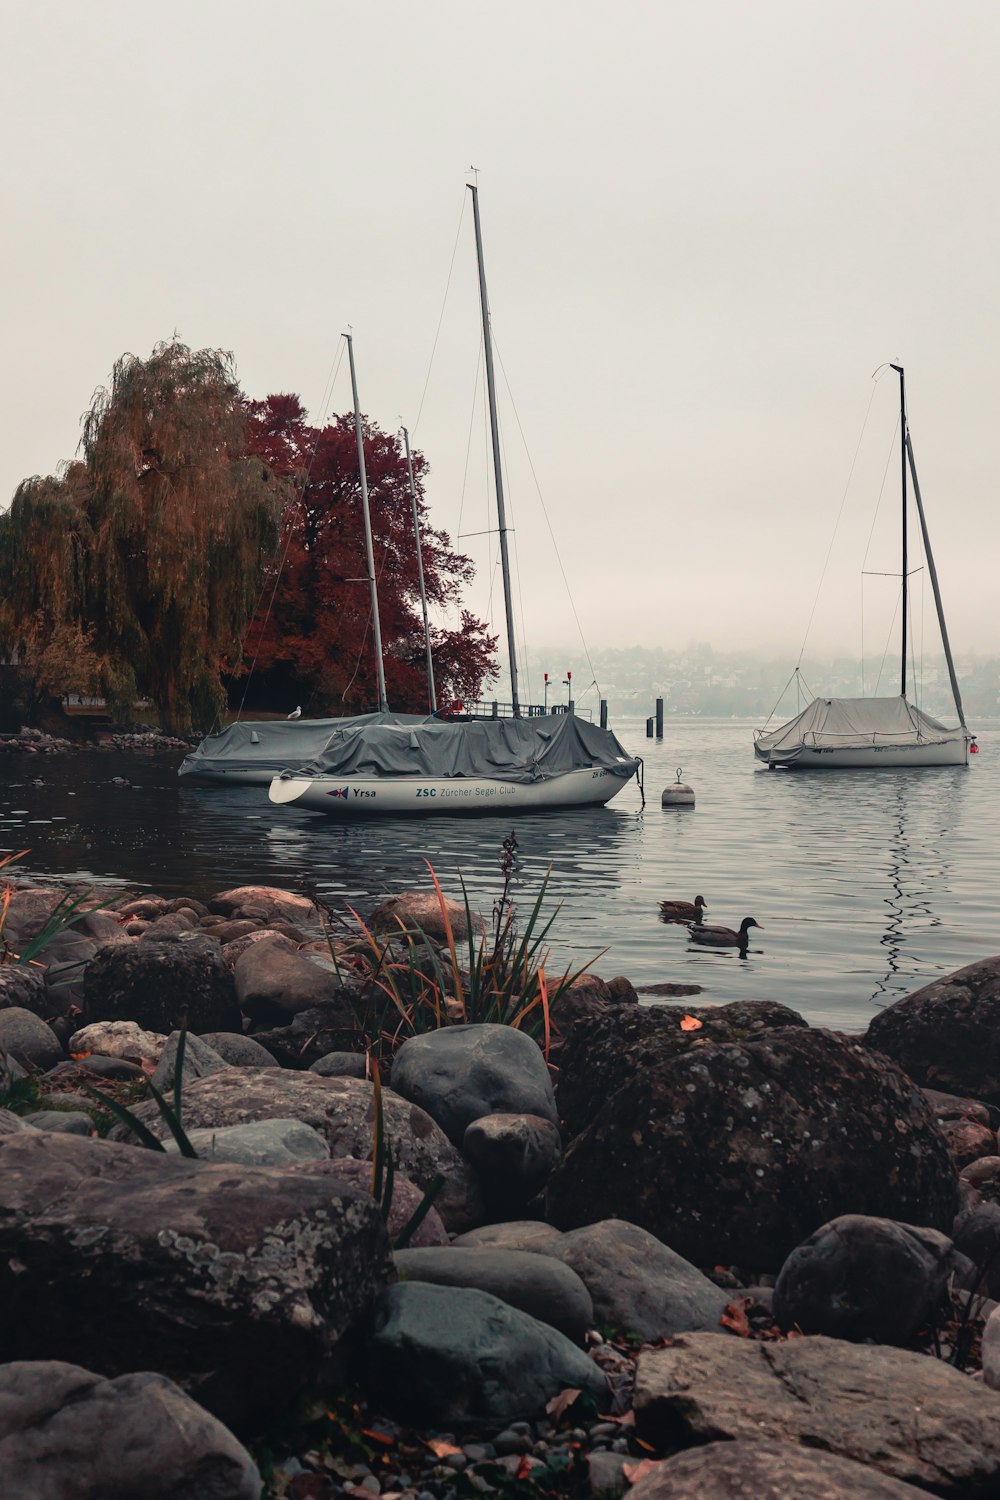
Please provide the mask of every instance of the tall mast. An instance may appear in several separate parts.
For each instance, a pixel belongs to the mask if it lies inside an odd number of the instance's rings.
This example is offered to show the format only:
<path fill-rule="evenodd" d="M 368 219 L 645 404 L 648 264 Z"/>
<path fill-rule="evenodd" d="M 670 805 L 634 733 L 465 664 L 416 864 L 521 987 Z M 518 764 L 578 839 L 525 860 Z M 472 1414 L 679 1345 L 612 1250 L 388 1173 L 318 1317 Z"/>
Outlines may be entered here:
<path fill-rule="evenodd" d="M 366 547 L 367 566 L 370 589 L 378 683 L 379 711 L 388 710 L 384 672 L 381 634 L 373 550 L 363 436 L 353 349 L 352 334 L 344 334 L 348 346 L 354 410 Z"/>
<path fill-rule="evenodd" d="M 905 398 L 905 383 L 903 367 L 891 364 L 891 368 L 899 373 L 900 385 L 901 474 L 902 512 L 902 631 L 901 654 L 901 696 L 906 697 L 906 670 L 908 587 L 907 508 L 907 432 Z"/>
<path fill-rule="evenodd" d="M 435 715 L 437 707 L 427 603 L 424 578 L 418 509 L 408 431 L 404 426 L 402 430 L 404 438 L 414 528 L 418 574 L 425 639 L 430 712 Z"/>
<path fill-rule="evenodd" d="M 967 727 L 946 625 L 938 580 L 928 533 L 910 436 L 907 430 L 906 437 L 906 446 L 916 505 L 920 522 L 924 551 L 928 566 L 943 645 L 955 704 L 961 726 Z"/>
<path fill-rule="evenodd" d="M 485 362 L 491 429 L 503 583 L 511 680 L 512 711 L 515 718 L 520 717 L 514 623 L 503 490 L 501 456 L 496 405 L 491 333 L 483 254 L 477 186 L 468 184 L 473 200 L 476 245 L 484 342 Z"/>

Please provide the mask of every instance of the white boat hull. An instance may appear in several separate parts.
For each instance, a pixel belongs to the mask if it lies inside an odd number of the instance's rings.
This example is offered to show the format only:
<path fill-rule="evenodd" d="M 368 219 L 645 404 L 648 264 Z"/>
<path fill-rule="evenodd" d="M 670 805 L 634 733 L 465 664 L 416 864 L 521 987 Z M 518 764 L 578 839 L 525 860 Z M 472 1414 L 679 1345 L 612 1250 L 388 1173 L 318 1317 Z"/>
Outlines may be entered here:
<path fill-rule="evenodd" d="M 968 740 L 961 738 L 943 743 L 929 744 L 827 747 L 800 746 L 793 752 L 776 753 L 755 745 L 755 756 L 773 769 L 809 770 L 846 769 L 893 769 L 913 767 L 940 767 L 968 765 Z"/>
<path fill-rule="evenodd" d="M 629 759 L 620 770 L 582 768 L 540 782 L 524 783 L 477 777 L 428 778 L 348 777 L 290 775 L 273 778 L 268 794 L 272 803 L 317 811 L 344 821 L 376 815 L 463 815 L 487 813 L 511 814 L 572 807 L 605 805 L 635 776 L 639 762 Z"/>

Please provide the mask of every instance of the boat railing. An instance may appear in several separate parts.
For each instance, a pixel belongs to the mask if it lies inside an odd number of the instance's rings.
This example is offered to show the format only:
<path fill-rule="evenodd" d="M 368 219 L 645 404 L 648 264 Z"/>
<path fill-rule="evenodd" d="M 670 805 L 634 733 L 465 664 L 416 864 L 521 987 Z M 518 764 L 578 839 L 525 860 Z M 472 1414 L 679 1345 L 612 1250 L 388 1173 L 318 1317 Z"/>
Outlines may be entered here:
<path fill-rule="evenodd" d="M 458 717 L 474 720 L 486 719 L 491 720 L 514 718 L 512 703 L 495 700 L 486 700 L 465 705 Z M 556 704 L 550 705 L 520 704 L 520 714 L 521 718 L 529 718 L 572 713 L 581 718 L 592 721 L 593 715 L 591 710 L 578 708 L 573 704 Z"/>

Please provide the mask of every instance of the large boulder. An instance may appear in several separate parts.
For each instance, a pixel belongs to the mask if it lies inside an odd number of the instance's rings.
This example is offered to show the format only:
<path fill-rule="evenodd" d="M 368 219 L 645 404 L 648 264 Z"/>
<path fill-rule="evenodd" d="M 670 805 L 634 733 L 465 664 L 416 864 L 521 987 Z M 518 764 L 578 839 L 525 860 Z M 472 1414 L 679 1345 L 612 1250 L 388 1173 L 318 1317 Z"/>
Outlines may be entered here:
<path fill-rule="evenodd" d="M 397 1052 L 392 1069 L 393 1090 L 425 1109 L 457 1146 L 462 1144 L 467 1126 L 485 1116 L 493 1114 L 531 1114 L 553 1123 L 557 1118 L 552 1084 L 542 1052 L 534 1040 L 514 1027 L 496 1024 L 469 1024 L 447 1026 L 409 1038 Z"/>
<path fill-rule="evenodd" d="M 582 1344 L 586 1333 L 594 1324 L 594 1307 L 585 1283 L 569 1266 L 547 1256 L 520 1250 L 449 1247 L 396 1250 L 394 1257 L 400 1279 L 476 1289 L 488 1293 L 559 1330 L 577 1344 Z"/>
<path fill-rule="evenodd" d="M 629 1490 L 629 1500 L 807 1500 L 906 1500 L 926 1500 L 926 1492 L 854 1461 L 824 1452 L 772 1441 L 714 1441 L 659 1463 Z"/>
<path fill-rule="evenodd" d="M 201 1039 L 230 1065 L 241 1067 L 278 1067 L 277 1061 L 271 1054 L 257 1039 L 237 1033 L 217 1032 L 202 1033 Z"/>
<path fill-rule="evenodd" d="M 182 1092 L 197 1078 L 216 1073 L 230 1066 L 208 1043 L 194 1033 L 185 1035 L 176 1030 L 167 1039 L 152 1077 L 152 1083 L 160 1092 L 166 1094 L 174 1089 L 177 1070 L 177 1059 L 182 1035 L 184 1035 L 184 1049 L 182 1073 Z"/>
<path fill-rule="evenodd" d="M 43 1131 L 0 1136 L 0 1302 L 4 1307 L 4 1353 L 10 1359 L 86 1361 L 108 1377 L 152 1368 L 173 1378 L 209 1410 L 240 1432 L 248 1431 L 327 1378 L 342 1340 L 366 1315 L 392 1270 L 384 1225 L 370 1198 L 317 1168 L 289 1170 L 204 1163 L 110 1143 Z"/>
<path fill-rule="evenodd" d="M 542 1252 L 556 1257 L 579 1275 L 592 1296 L 596 1323 L 653 1341 L 685 1331 L 720 1330 L 720 1319 L 732 1294 L 717 1287 L 700 1271 L 646 1231 L 634 1225 L 610 1219 L 566 1234 L 549 1248 L 540 1245 Z"/>
<path fill-rule="evenodd" d="M 577 1134 L 592 1119 L 595 1108 L 639 1073 L 710 1043 L 750 1041 L 772 1029 L 807 1026 L 799 1013 L 775 1002 L 757 1001 L 686 1010 L 662 1005 L 616 1005 L 575 1021 L 559 1053 L 558 1114 L 568 1138 Z"/>
<path fill-rule="evenodd" d="M 439 1214 L 433 1204 L 425 1211 L 415 1229 L 409 1227 L 414 1216 L 424 1205 L 427 1194 L 398 1170 L 394 1172 L 386 1222 L 390 1240 L 394 1247 L 402 1233 L 409 1228 L 408 1244 L 414 1248 L 449 1246 L 449 1235 Z M 374 1162 L 347 1157 L 339 1157 L 330 1161 L 327 1170 L 335 1177 L 370 1193 L 373 1182 Z"/>
<path fill-rule="evenodd" d="M 867 1465 L 899 1480 L 956 1500 L 986 1499 L 1000 1491 L 1000 1395 L 972 1382 L 942 1361 L 899 1349 L 857 1345 L 823 1337 L 806 1337 L 775 1343 L 719 1338 L 705 1333 L 680 1336 L 671 1348 L 639 1354 L 635 1392 L 636 1432 L 656 1447 L 683 1447 L 721 1440 L 776 1441 L 824 1451 Z"/>
<path fill-rule="evenodd" d="M 27 1069 L 37 1069 L 44 1072 L 61 1063 L 64 1055 L 62 1045 L 50 1026 L 31 1010 L 13 1006 L 0 1010 L 0 1049 Z"/>
<path fill-rule="evenodd" d="M 393 935 L 405 932 L 443 942 L 448 939 L 448 924 L 456 941 L 465 942 L 470 931 L 465 905 L 448 898 L 439 898 L 436 892 L 412 891 L 400 893 L 381 902 L 372 913 L 367 924 L 372 932 Z M 476 935 L 485 931 L 482 915 L 473 913 L 473 927 Z"/>
<path fill-rule="evenodd" d="M 540 1416 L 547 1402 L 568 1386 L 585 1390 L 600 1402 L 608 1399 L 607 1381 L 596 1365 L 564 1335 L 484 1291 L 406 1281 L 390 1288 L 381 1296 L 369 1350 L 368 1385 L 375 1395 L 402 1416 L 439 1425 L 486 1421 L 498 1423 Z"/>
<path fill-rule="evenodd" d="M 330 1160 L 329 1148 L 317 1131 L 297 1120 L 273 1119 L 215 1129 L 190 1129 L 186 1134 L 199 1160 L 235 1163 L 252 1166 L 297 1166 L 303 1163 Z M 179 1152 L 179 1145 L 174 1139 L 167 1139 L 164 1144 L 168 1152 Z"/>
<path fill-rule="evenodd" d="M 287 1023 L 254 1030 L 253 1038 L 286 1068 L 307 1069 L 324 1057 L 345 1048 L 349 1050 L 361 1042 L 358 1028 L 345 991 L 332 1003 L 315 1006 L 287 1018 Z"/>
<path fill-rule="evenodd" d="M 466 1157 L 480 1172 L 491 1202 L 498 1204 L 505 1212 L 515 1212 L 529 1202 L 544 1185 L 561 1158 L 562 1144 L 559 1128 L 552 1121 L 535 1115 L 497 1113 L 473 1121 L 465 1130 L 462 1148 Z"/>
<path fill-rule="evenodd" d="M 948 1147 L 922 1094 L 894 1064 L 847 1038 L 820 1029 L 769 1030 L 746 1042 L 698 1042 L 659 1063 L 640 1067 L 604 1101 L 595 1089 L 590 1122 L 570 1145 L 547 1190 L 548 1218 L 563 1230 L 619 1217 L 645 1228 L 695 1264 L 734 1263 L 775 1272 L 795 1246 L 825 1222 L 844 1213 L 873 1214 L 949 1231 L 958 1205 L 958 1185 Z"/>
<path fill-rule="evenodd" d="M 254 1461 L 232 1433 L 167 1378 L 152 1372 L 126 1374 L 110 1381 L 75 1364 L 46 1360 L 0 1364 L 0 1467 L 5 1495 L 15 1500 L 108 1500 L 141 1495 L 144 1500 L 259 1500 L 262 1482 Z"/>
<path fill-rule="evenodd" d="M 854 1340 L 873 1340 L 881 1344 L 904 1345 L 937 1309 L 954 1262 L 952 1241 L 939 1232 L 872 1216 L 844 1215 L 820 1227 L 790 1254 L 778 1275 L 773 1302 L 775 1315 L 784 1328 Z"/>
<path fill-rule="evenodd" d="M 332 1156 L 372 1160 L 374 1142 L 374 1091 L 371 1082 L 350 1078 L 323 1078 L 311 1073 L 295 1073 L 282 1069 L 229 1068 L 193 1082 L 184 1092 L 183 1117 L 185 1128 L 216 1128 L 265 1119 L 296 1119 L 315 1128 L 328 1143 Z M 381 1090 L 385 1131 L 402 1173 L 425 1191 L 439 1174 L 444 1180 L 434 1204 L 448 1228 L 459 1232 L 482 1221 L 481 1192 L 474 1172 L 427 1114 L 388 1089 Z M 135 1106 L 133 1112 L 162 1140 L 168 1132 L 154 1101 Z M 134 1139 L 122 1124 L 111 1131 L 112 1139 L 126 1141 Z"/>
<path fill-rule="evenodd" d="M 289 949 L 284 939 L 269 938 L 250 945 L 238 958 L 233 970 L 237 997 L 243 1011 L 259 1024 L 284 1025 L 298 1013 L 320 1006 L 337 1005 L 339 1023 L 352 1031 L 357 1030 L 350 1004 L 350 993 L 345 991 L 336 976 L 308 958 Z"/>
<path fill-rule="evenodd" d="M 109 945 L 101 948 L 86 970 L 84 984 L 86 1022 L 105 1020 L 133 1020 L 146 1030 L 168 1034 L 186 1024 L 193 1033 L 212 1030 L 241 1030 L 241 1019 L 232 973 L 224 962 L 219 945 L 196 930 L 168 940 L 145 940 L 127 945 Z"/>
<path fill-rule="evenodd" d="M 864 1039 L 869 1047 L 890 1057 L 920 1085 L 1000 1106 L 1000 956 L 985 959 L 943 977 L 885 1008 L 872 1019 Z"/>

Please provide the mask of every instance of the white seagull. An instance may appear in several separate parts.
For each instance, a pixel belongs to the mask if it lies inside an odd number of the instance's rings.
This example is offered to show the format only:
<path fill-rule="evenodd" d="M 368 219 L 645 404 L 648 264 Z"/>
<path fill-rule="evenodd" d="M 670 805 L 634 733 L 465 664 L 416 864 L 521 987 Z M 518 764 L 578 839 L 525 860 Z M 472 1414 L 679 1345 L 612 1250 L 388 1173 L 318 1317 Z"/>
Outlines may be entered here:
<path fill-rule="evenodd" d="M 302 713 L 301 706 L 298 706 L 286 717 L 290 720 L 296 720 L 301 718 Z"/>

